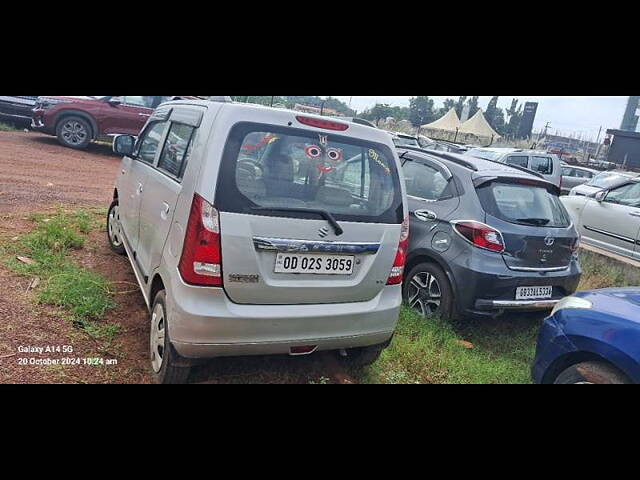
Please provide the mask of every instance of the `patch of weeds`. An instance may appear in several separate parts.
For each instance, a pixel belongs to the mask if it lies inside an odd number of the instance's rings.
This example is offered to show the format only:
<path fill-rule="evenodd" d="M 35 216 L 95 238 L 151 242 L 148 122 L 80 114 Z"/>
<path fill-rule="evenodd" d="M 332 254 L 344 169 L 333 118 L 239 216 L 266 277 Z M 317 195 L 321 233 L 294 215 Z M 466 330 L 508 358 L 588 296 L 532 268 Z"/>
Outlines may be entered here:
<path fill-rule="evenodd" d="M 317 383 L 315 380 L 310 380 L 309 379 L 308 384 L 328 384 L 330 383 L 330 379 L 326 377 L 322 376 L 318 379 Z"/>
<path fill-rule="evenodd" d="M 7 131 L 19 131 L 19 129 L 12 125 L 5 123 L 0 123 L 0 132 Z"/>
<path fill-rule="evenodd" d="M 106 311 L 115 306 L 108 283 L 101 275 L 74 264 L 67 257 L 72 250 L 82 249 L 87 234 L 100 223 L 103 217 L 98 213 L 98 209 L 69 212 L 59 208 L 54 214 L 34 214 L 29 217 L 34 223 L 34 228 L 31 232 L 20 237 L 17 242 L 5 243 L 2 248 L 5 264 L 19 274 L 40 278 L 40 286 L 36 289 L 38 302 L 62 307 L 68 313 L 71 320 L 83 325 L 87 332 L 95 337 L 111 341 L 118 332 L 119 325 L 99 323 L 95 321 L 103 316 Z M 18 260 L 18 256 L 27 257 L 28 262 Z"/>

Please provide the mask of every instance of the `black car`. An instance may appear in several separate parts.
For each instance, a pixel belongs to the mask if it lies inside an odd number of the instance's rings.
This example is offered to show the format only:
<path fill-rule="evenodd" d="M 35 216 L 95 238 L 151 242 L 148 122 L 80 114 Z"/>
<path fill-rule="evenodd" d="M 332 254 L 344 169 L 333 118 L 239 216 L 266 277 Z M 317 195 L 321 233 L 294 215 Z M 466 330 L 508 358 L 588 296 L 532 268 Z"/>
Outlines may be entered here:
<path fill-rule="evenodd" d="M 524 310 L 551 309 L 558 301 L 576 290 L 581 272 L 577 257 L 578 234 L 558 196 L 558 188 L 539 175 L 523 168 L 457 154 L 401 147 L 397 149 L 403 165 L 410 216 L 410 241 L 403 286 L 404 300 L 422 315 L 438 313 L 445 319 L 479 315 L 494 316 L 506 310 Z"/>
<path fill-rule="evenodd" d="M 32 115 L 32 110 L 34 107 L 36 102 L 37 96 L 0 96 L 0 121 L 7 121 L 16 125 L 28 127 L 31 121 Z"/>

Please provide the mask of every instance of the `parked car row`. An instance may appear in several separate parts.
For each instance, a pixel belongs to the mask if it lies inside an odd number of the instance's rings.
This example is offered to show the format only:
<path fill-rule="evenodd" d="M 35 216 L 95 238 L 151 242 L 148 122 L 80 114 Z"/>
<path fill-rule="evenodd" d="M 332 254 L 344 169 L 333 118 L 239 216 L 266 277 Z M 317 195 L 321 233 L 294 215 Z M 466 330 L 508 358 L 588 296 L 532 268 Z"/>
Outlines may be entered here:
<path fill-rule="evenodd" d="M 156 108 L 137 138 L 128 134 L 116 136 L 113 149 L 124 156 L 108 215 L 108 239 L 114 251 L 127 255 L 151 313 L 150 344 L 152 369 L 160 382 L 185 381 L 192 365 L 204 358 L 234 355 L 269 354 L 303 355 L 322 350 L 334 350 L 363 366 L 376 360 L 393 335 L 402 298 L 421 315 L 437 313 L 445 317 L 494 316 L 505 310 L 549 309 L 575 291 L 581 273 L 577 257 L 578 235 L 558 197 L 558 188 L 541 175 L 521 167 L 414 146 L 396 146 L 390 134 L 360 123 L 238 103 L 184 100 L 165 103 Z"/>

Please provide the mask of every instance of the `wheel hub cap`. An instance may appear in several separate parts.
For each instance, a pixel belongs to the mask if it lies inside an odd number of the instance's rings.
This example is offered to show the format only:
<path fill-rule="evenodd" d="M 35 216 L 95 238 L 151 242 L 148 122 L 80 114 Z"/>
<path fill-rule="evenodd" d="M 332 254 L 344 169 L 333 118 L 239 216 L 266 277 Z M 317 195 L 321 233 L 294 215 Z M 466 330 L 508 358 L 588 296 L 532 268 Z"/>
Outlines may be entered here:
<path fill-rule="evenodd" d="M 69 121 L 64 124 L 62 130 L 62 135 L 65 140 L 69 143 L 75 145 L 81 144 L 87 137 L 87 131 L 83 125 L 76 121 Z"/>
<path fill-rule="evenodd" d="M 110 240 L 114 247 L 119 247 L 122 245 L 121 228 L 119 212 L 119 208 L 116 204 L 112 209 L 109 214 L 108 221 L 108 231 Z"/>
<path fill-rule="evenodd" d="M 162 367 L 165 343 L 165 326 L 166 326 L 164 310 L 162 305 L 158 303 L 154 309 L 151 316 L 150 343 L 151 362 L 153 370 L 158 373 Z"/>

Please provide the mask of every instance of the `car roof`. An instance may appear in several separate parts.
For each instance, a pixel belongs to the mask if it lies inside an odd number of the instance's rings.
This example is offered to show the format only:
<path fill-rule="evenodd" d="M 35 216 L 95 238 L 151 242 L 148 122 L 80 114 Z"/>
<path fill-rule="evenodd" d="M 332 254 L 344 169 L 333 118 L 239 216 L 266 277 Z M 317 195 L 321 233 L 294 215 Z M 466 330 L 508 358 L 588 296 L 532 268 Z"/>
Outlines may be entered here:
<path fill-rule="evenodd" d="M 456 169 L 462 168 L 466 170 L 475 177 L 488 176 L 505 176 L 521 178 L 530 178 L 545 182 L 554 185 L 545 180 L 543 176 L 523 167 L 518 167 L 495 161 L 482 159 L 464 154 L 431 150 L 408 149 L 404 147 L 397 147 L 396 150 L 400 151 L 404 149 L 415 155 L 445 163 L 449 166 L 455 165 Z"/>

